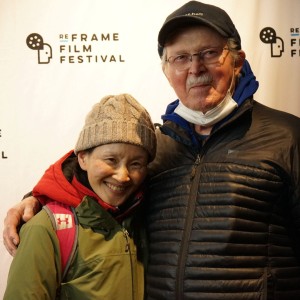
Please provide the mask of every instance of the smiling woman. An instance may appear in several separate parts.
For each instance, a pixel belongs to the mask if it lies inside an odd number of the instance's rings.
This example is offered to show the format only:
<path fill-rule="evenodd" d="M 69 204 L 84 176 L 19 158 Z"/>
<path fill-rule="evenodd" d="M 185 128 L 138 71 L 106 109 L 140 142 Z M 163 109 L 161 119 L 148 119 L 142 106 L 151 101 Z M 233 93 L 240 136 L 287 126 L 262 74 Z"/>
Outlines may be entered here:
<path fill-rule="evenodd" d="M 114 96 L 107 96 L 94 106 L 86 118 L 74 150 L 69 152 L 49 168 L 35 187 L 32 193 L 42 205 L 60 207 L 66 205 L 71 207 L 70 213 L 78 220 L 78 239 L 75 252 L 65 275 L 63 246 L 58 240 L 54 230 L 61 230 L 53 225 L 61 222 L 61 214 L 49 214 L 49 210 L 43 209 L 29 222 L 23 226 L 20 233 L 21 241 L 16 255 L 10 269 L 4 300 L 33 298 L 41 299 L 102 299 L 144 300 L 144 270 L 143 266 L 146 261 L 146 244 L 143 223 L 142 207 L 144 195 L 143 183 L 147 174 L 147 165 L 154 159 L 156 151 L 156 138 L 152 121 L 146 109 L 127 93 Z M 67 215 L 66 220 L 72 220 Z M 71 239 L 66 243 L 73 243 Z"/>

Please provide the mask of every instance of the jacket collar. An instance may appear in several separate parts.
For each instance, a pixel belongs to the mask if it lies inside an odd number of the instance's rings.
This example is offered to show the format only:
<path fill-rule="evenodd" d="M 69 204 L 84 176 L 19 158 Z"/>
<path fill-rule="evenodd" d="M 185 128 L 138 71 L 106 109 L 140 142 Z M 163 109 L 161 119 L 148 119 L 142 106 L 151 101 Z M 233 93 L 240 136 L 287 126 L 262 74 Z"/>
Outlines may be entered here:
<path fill-rule="evenodd" d="M 93 228 L 93 230 L 97 232 L 101 231 L 110 231 L 118 226 L 118 222 L 92 197 L 88 196 L 85 196 L 80 203 L 75 209 L 79 222 L 83 227 L 89 227 Z"/>

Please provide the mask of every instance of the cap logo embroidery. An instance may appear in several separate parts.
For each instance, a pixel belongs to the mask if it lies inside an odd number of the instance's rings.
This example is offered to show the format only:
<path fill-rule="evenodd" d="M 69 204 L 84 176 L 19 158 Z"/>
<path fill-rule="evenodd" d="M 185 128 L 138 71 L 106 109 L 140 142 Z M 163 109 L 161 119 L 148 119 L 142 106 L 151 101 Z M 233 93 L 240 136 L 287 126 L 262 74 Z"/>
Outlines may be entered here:
<path fill-rule="evenodd" d="M 65 229 L 72 228 L 73 224 L 72 220 L 72 216 L 69 214 L 54 214 L 55 222 L 56 220 L 57 230 L 60 230 Z"/>
<path fill-rule="evenodd" d="M 199 12 L 201 13 L 188 13 L 184 15 L 186 16 L 202 16 L 205 14 L 203 13 Z"/>

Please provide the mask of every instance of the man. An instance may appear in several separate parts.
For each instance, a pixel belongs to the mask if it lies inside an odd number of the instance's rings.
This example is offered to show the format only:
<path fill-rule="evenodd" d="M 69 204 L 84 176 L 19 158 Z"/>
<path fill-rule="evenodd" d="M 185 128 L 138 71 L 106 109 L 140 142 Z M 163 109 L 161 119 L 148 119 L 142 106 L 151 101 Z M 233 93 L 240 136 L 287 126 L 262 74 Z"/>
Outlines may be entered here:
<path fill-rule="evenodd" d="M 158 35 L 158 52 L 162 59 L 162 68 L 167 79 L 179 98 L 169 105 L 163 119 L 163 124 L 157 132 L 158 143 L 157 156 L 151 167 L 151 179 L 149 185 L 150 197 L 147 212 L 150 256 L 146 279 L 147 283 L 147 299 L 231 299 L 300 299 L 300 238 L 300 182 L 299 169 L 300 147 L 299 118 L 264 106 L 252 99 L 258 85 L 242 50 L 240 36 L 228 14 L 220 8 L 191 0 L 168 16 Z M 28 204 L 24 203 L 11 210 L 6 219 L 5 241 L 8 249 L 13 249 L 12 238 L 18 239 L 15 229 L 25 206 L 35 205 L 33 201 Z"/>

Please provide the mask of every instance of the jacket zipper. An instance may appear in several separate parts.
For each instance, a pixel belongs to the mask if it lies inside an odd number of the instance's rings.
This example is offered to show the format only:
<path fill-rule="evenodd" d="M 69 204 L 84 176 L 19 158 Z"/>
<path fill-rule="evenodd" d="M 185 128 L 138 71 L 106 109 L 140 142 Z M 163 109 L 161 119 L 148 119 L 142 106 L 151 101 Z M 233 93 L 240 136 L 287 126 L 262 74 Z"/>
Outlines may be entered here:
<path fill-rule="evenodd" d="M 191 182 L 194 178 L 196 173 L 196 171 L 198 166 L 199 166 L 201 159 L 200 155 L 198 154 L 195 162 L 193 166 L 193 167 L 190 177 Z"/>
<path fill-rule="evenodd" d="M 124 228 L 122 230 L 126 241 L 125 250 L 125 252 L 129 252 L 130 250 L 129 235 L 128 231 Z"/>
<path fill-rule="evenodd" d="M 133 271 L 134 273 L 133 266 L 131 251 L 130 244 L 130 239 L 128 231 L 123 227 L 122 229 L 125 239 L 126 243 L 125 248 L 125 252 L 129 252 L 130 265 L 131 277 L 131 287 L 132 295 L 131 299 L 135 300 L 134 299 L 134 280 Z"/>
<path fill-rule="evenodd" d="M 200 154 L 198 154 L 192 170 L 190 180 L 191 178 L 191 188 L 189 197 L 188 201 L 188 205 L 186 214 L 184 227 L 183 238 L 179 254 L 177 274 L 176 277 L 176 293 L 175 298 L 179 300 L 183 300 L 183 287 L 185 270 L 187 254 L 189 246 L 190 234 L 191 234 L 196 204 L 198 188 L 199 181 L 201 172 L 199 167 L 201 160 Z"/>

